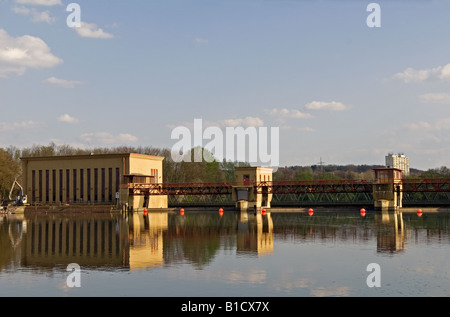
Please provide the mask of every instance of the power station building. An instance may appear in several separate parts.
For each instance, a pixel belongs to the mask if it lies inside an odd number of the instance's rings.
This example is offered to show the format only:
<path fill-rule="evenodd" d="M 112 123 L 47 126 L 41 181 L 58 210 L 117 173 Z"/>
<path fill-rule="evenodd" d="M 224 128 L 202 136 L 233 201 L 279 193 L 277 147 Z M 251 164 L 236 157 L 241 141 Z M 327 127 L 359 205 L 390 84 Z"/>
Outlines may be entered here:
<path fill-rule="evenodd" d="M 30 204 L 52 205 L 57 204 L 96 204 L 127 205 L 129 209 L 150 208 L 167 208 L 167 196 L 134 196 L 129 189 L 131 183 L 163 183 L 163 157 L 129 153 L 125 154 L 111 154 L 39 157 L 25 157 L 21 158 L 23 165 L 23 190 Z"/>

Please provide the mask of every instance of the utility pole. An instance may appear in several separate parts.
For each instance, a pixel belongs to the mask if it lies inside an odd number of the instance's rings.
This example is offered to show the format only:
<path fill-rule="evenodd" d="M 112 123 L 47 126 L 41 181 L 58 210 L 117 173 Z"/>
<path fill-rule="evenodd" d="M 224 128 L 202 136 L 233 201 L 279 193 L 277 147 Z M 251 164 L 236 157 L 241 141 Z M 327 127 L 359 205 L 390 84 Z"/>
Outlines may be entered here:
<path fill-rule="evenodd" d="M 320 167 L 321 172 L 323 175 L 324 172 L 323 165 L 326 163 L 322 161 L 322 158 L 320 158 L 320 162 L 318 163 Z"/>

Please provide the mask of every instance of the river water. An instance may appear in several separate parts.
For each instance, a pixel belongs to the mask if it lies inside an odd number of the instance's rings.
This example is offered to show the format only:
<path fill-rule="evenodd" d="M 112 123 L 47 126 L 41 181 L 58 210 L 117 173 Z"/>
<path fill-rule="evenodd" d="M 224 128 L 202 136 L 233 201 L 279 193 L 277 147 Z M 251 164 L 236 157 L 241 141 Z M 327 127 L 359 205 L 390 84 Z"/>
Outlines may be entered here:
<path fill-rule="evenodd" d="M 215 211 L 186 211 L 184 215 L 173 212 L 134 213 L 129 215 L 80 213 L 74 214 L 4 215 L 0 218 L 0 297 L 79 297 L 108 297 L 115 296 L 138 297 L 226 297 L 297 297 L 450 296 L 450 214 L 436 212 L 419 215 L 412 213 L 397 213 L 377 214 L 369 210 L 364 217 L 357 211 L 336 212 L 331 210 L 317 211 L 311 216 L 307 213 L 292 211 L 270 212 L 265 215 L 227 211 L 222 215 Z"/>

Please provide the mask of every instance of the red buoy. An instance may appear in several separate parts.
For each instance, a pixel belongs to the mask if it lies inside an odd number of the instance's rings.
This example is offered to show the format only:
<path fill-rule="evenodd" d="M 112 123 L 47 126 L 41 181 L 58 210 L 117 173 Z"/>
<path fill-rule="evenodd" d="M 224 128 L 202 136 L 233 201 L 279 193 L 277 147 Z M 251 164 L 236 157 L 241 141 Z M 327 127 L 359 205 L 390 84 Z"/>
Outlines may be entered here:
<path fill-rule="evenodd" d="M 184 216 L 184 213 L 185 211 L 182 207 L 180 210 L 180 215 L 183 216 Z"/>
<path fill-rule="evenodd" d="M 222 216 L 223 216 L 223 211 L 224 213 L 223 208 L 220 208 L 219 211 L 219 215 Z"/>
<path fill-rule="evenodd" d="M 309 216 L 312 216 L 314 213 L 314 211 L 311 207 L 308 211 Z"/>
<path fill-rule="evenodd" d="M 262 210 L 262 215 L 265 216 L 266 216 L 266 210 L 264 207 Z"/>
<path fill-rule="evenodd" d="M 361 216 L 364 217 L 366 215 L 366 211 L 363 207 L 360 211 Z"/>
<path fill-rule="evenodd" d="M 417 209 L 417 214 L 420 218 L 423 214 L 423 211 L 421 209 Z"/>
<path fill-rule="evenodd" d="M 147 216 L 147 210 L 148 209 L 144 208 L 144 216 Z"/>

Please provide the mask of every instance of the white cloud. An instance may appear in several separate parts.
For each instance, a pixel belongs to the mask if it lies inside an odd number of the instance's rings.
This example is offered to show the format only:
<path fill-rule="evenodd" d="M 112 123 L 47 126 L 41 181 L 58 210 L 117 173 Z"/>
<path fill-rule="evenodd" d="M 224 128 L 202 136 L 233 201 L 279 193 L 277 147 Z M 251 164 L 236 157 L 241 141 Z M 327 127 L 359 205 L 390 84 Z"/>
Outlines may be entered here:
<path fill-rule="evenodd" d="M 196 39 L 195 37 L 195 42 L 198 43 L 208 43 L 208 40 L 201 38 L 197 37 Z"/>
<path fill-rule="evenodd" d="M 272 109 L 267 111 L 267 112 L 270 116 L 285 117 L 293 118 L 298 119 L 306 119 L 314 117 L 312 115 L 308 113 L 304 113 L 296 109 L 290 109 L 284 108 L 282 109 L 274 108 Z"/>
<path fill-rule="evenodd" d="M 449 130 L 450 128 L 450 118 L 441 118 L 443 119 L 439 119 L 436 123 L 436 129 L 439 130 Z"/>
<path fill-rule="evenodd" d="M 450 94 L 444 93 L 431 93 L 427 94 L 424 94 L 419 96 L 419 100 L 423 103 L 431 103 L 446 104 L 450 104 Z"/>
<path fill-rule="evenodd" d="M 22 4 L 34 5 L 45 6 L 49 6 L 62 5 L 62 4 L 61 0 L 14 0 L 15 3 Z"/>
<path fill-rule="evenodd" d="M 119 134 L 117 137 L 117 142 L 122 143 L 135 143 L 139 140 L 138 139 L 137 137 L 127 133 L 125 134 Z"/>
<path fill-rule="evenodd" d="M 130 134 L 120 134 L 116 136 L 112 135 L 111 133 L 105 132 L 97 132 L 95 133 L 85 133 L 80 136 L 80 138 L 83 142 L 99 144 L 118 144 L 131 143 L 135 143 L 139 140 L 138 139 L 137 137 Z"/>
<path fill-rule="evenodd" d="M 41 124 L 30 120 L 26 121 L 20 122 L 0 122 L 0 131 L 12 131 L 17 130 L 30 129 L 40 127 L 43 125 Z"/>
<path fill-rule="evenodd" d="M 244 118 L 230 119 L 226 119 L 221 121 L 222 124 L 227 127 L 262 127 L 264 124 L 263 120 L 257 117 L 251 117 L 249 116 Z"/>
<path fill-rule="evenodd" d="M 61 79 L 55 77 L 51 77 L 43 81 L 46 83 L 47 83 L 61 87 L 66 88 L 74 88 L 79 85 L 84 84 L 83 82 L 79 81 L 73 81 Z"/>
<path fill-rule="evenodd" d="M 407 123 L 406 127 L 411 130 L 416 130 L 421 131 L 428 130 L 432 127 L 431 126 L 428 122 L 420 121 L 421 122 L 408 124 Z"/>
<path fill-rule="evenodd" d="M 74 27 L 79 36 L 88 38 L 109 39 L 114 38 L 114 35 L 111 34 L 106 32 L 102 29 L 97 26 L 96 24 L 92 23 L 81 22 L 81 26 L 79 27 Z"/>
<path fill-rule="evenodd" d="M 56 19 L 50 15 L 50 13 L 48 10 L 40 12 L 34 8 L 32 9 L 27 8 L 22 6 L 23 7 L 13 7 L 12 9 L 15 13 L 26 16 L 30 16 L 32 22 L 44 22 L 49 24 L 55 21 Z"/>
<path fill-rule="evenodd" d="M 306 103 L 306 108 L 310 110 L 322 110 L 339 111 L 343 111 L 348 109 L 348 107 L 342 103 L 334 101 L 330 102 L 316 101 L 314 101 L 307 104 Z"/>
<path fill-rule="evenodd" d="M 49 47 L 42 39 L 28 35 L 21 36 L 16 38 L 9 36 L 5 30 L 0 29 L 0 77 L 6 77 L 11 74 L 21 75 L 29 68 L 37 69 L 53 67 L 63 62 L 61 59 L 53 55 Z"/>
<path fill-rule="evenodd" d="M 436 121 L 435 124 L 431 124 L 428 122 L 421 121 L 416 123 L 411 123 L 406 125 L 406 128 L 417 131 L 435 131 L 450 130 L 450 118 L 441 118 Z"/>
<path fill-rule="evenodd" d="M 68 114 L 64 114 L 57 118 L 59 122 L 68 123 L 77 123 L 80 121 L 77 118 L 73 117 Z"/>
<path fill-rule="evenodd" d="M 394 75 L 394 78 L 398 79 L 406 83 L 419 82 L 434 80 L 443 80 L 450 79 L 450 63 L 444 66 L 439 66 L 429 69 L 417 70 L 411 67 L 406 69 L 402 72 Z"/>

